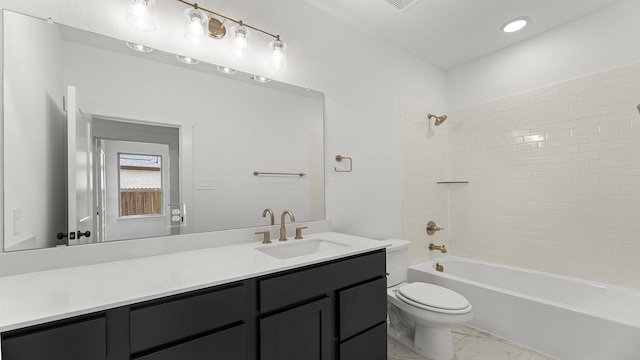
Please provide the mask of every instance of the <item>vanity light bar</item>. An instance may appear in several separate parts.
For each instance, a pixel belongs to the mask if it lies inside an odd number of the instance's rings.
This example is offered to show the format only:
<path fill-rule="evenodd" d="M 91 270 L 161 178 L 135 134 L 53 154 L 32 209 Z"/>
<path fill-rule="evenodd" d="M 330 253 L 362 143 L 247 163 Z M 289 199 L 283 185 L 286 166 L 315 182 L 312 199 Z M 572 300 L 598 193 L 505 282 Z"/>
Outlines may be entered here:
<path fill-rule="evenodd" d="M 227 30 L 224 23 L 228 21 L 235 24 L 230 30 L 228 35 L 230 42 L 230 53 L 236 57 L 242 57 L 246 51 L 249 45 L 248 39 L 250 34 L 249 29 L 262 33 L 275 39 L 267 44 L 269 56 L 267 64 L 272 70 L 279 70 L 287 67 L 287 45 L 280 39 L 280 35 L 274 34 L 253 26 L 246 24 L 241 20 L 237 20 L 205 8 L 201 7 L 196 3 L 192 3 L 182 0 L 175 0 L 181 3 L 193 7 L 184 11 L 187 16 L 185 38 L 195 44 L 204 44 L 208 32 L 208 36 L 214 39 L 223 39 L 227 34 Z"/>
<path fill-rule="evenodd" d="M 280 40 L 280 36 L 271 33 L 256 27 L 249 25 L 245 23 L 241 20 L 237 20 L 215 12 L 211 10 L 201 7 L 196 3 L 191 3 L 187 1 L 181 0 L 176 0 L 176 1 L 194 8 L 195 9 L 203 11 L 211 15 L 219 17 L 223 19 L 234 23 L 260 32 L 271 37 L 275 38 L 276 40 Z"/>

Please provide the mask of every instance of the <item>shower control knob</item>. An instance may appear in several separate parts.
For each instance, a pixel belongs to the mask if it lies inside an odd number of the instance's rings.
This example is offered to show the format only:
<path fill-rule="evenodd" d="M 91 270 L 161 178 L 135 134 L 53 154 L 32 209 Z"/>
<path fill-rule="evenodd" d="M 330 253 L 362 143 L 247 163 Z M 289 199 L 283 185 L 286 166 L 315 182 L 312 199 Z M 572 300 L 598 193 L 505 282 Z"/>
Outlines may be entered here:
<path fill-rule="evenodd" d="M 430 220 L 427 224 L 426 231 L 428 235 L 432 235 L 436 232 L 444 229 L 445 228 L 438 227 L 435 222 L 431 221 Z"/>

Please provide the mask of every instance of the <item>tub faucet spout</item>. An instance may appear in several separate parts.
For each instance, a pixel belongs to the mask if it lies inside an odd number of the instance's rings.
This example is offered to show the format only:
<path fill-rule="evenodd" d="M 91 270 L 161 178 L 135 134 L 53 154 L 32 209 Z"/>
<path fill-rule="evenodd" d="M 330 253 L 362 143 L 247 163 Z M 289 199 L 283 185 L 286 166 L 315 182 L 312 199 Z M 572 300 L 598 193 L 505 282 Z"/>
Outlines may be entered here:
<path fill-rule="evenodd" d="M 436 245 L 432 243 L 430 243 L 429 246 L 429 250 L 433 251 L 434 250 L 438 250 L 442 252 L 440 253 L 447 253 L 447 251 L 445 247 L 445 245 Z"/>

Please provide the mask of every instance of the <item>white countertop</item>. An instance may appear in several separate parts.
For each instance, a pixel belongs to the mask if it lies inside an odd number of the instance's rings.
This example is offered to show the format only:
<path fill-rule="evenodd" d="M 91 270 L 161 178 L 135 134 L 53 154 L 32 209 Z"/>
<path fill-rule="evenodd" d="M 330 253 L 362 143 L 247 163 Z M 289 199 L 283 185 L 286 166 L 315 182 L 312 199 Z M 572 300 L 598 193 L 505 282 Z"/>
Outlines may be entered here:
<path fill-rule="evenodd" d="M 102 310 L 245 279 L 385 248 L 387 243 L 379 241 L 332 232 L 305 235 L 305 240 L 288 239 L 289 243 L 319 239 L 324 239 L 347 245 L 338 249 L 331 249 L 287 259 L 276 259 L 255 249 L 264 245 L 259 242 L 244 243 L 134 259 L 0 277 L 0 332 L 11 330 Z M 280 246 L 277 238 L 270 246 Z"/>

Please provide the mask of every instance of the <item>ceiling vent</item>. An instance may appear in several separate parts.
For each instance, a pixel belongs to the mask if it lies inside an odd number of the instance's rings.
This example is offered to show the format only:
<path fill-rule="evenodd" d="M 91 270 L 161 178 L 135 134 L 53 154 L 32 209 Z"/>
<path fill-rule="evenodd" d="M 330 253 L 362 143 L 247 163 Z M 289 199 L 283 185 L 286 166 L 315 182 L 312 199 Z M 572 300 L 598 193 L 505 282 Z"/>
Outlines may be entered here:
<path fill-rule="evenodd" d="M 412 6 L 421 0 L 384 0 L 384 1 L 395 9 L 400 13 L 404 12 Z"/>

